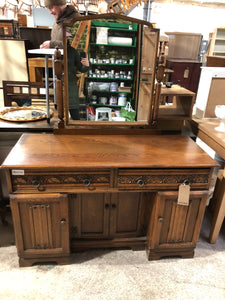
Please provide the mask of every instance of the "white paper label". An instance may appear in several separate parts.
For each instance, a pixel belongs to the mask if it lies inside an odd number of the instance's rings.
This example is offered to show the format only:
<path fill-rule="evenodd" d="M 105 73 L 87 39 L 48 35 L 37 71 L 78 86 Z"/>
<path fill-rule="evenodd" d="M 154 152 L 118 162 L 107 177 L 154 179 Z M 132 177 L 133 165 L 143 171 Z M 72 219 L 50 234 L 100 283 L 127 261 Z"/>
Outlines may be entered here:
<path fill-rule="evenodd" d="M 190 185 L 186 185 L 182 184 L 179 187 L 178 198 L 177 203 L 181 205 L 185 205 L 187 206 L 189 205 L 190 189 Z"/>
<path fill-rule="evenodd" d="M 189 69 L 187 69 L 189 68 L 185 69 L 184 74 L 184 78 L 189 78 Z"/>
<path fill-rule="evenodd" d="M 12 170 L 12 175 L 24 175 L 24 170 Z"/>

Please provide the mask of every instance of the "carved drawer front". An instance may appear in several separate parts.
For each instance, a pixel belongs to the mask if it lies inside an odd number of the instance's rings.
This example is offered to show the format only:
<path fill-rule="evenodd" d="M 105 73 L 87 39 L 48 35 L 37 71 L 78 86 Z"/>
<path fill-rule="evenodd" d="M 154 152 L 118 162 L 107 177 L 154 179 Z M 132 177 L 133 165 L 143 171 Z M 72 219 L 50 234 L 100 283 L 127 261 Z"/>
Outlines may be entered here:
<path fill-rule="evenodd" d="M 11 176 L 12 184 L 12 188 L 14 192 L 56 192 L 79 191 L 90 191 L 99 190 L 103 188 L 106 189 L 110 187 L 110 174 L 109 170 L 93 171 L 83 171 L 61 172 L 42 172 L 25 170 L 23 175 L 13 175 L 13 171 Z"/>
<path fill-rule="evenodd" d="M 207 188 L 210 178 L 210 169 L 149 169 L 121 169 L 118 171 L 117 182 L 117 187 L 120 189 L 166 189 L 170 188 L 173 189 L 177 189 L 180 184 L 189 184 L 193 188 Z"/>

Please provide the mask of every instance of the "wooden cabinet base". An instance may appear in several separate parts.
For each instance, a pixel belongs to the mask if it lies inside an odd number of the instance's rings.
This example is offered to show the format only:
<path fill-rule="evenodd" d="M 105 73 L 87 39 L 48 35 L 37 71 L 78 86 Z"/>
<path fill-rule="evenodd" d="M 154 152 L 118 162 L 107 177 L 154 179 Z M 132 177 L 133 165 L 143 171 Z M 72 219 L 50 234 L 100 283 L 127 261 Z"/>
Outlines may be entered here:
<path fill-rule="evenodd" d="M 76 252 L 85 251 L 92 248 L 129 248 L 135 251 L 142 250 L 144 250 L 146 246 L 146 237 L 141 237 L 139 238 L 132 238 L 116 239 L 108 240 L 110 239 L 94 240 L 75 240 L 71 242 L 71 250 L 72 252 Z"/>
<path fill-rule="evenodd" d="M 52 264 L 65 265 L 70 263 L 70 256 L 66 256 L 64 257 L 50 257 L 32 258 L 19 258 L 19 266 L 22 267 L 27 267 L 32 266 L 36 264 Z"/>
<path fill-rule="evenodd" d="M 148 260 L 157 260 L 163 258 L 169 258 L 171 257 L 176 258 L 174 257 L 181 258 L 193 258 L 194 256 L 194 248 L 192 247 L 190 248 L 186 248 L 180 249 L 176 248 L 162 249 L 150 249 L 147 253 Z"/>

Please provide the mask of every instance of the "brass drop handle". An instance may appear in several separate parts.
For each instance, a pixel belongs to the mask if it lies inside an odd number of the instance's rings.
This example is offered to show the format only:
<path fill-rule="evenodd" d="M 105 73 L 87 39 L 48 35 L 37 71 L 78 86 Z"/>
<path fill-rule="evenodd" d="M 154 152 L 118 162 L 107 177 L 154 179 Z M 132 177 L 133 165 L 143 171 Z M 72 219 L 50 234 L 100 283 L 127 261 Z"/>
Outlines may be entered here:
<path fill-rule="evenodd" d="M 191 183 L 189 179 L 185 179 L 183 182 L 183 185 L 190 185 Z"/>
<path fill-rule="evenodd" d="M 32 181 L 33 187 L 38 189 L 40 186 L 40 181 L 36 179 L 35 179 L 33 180 Z"/>
<path fill-rule="evenodd" d="M 40 181 L 37 179 L 33 179 L 32 182 L 34 188 L 37 188 L 38 191 L 45 191 L 45 187 L 41 186 L 43 187 L 40 186 Z"/>
<path fill-rule="evenodd" d="M 64 219 L 62 219 L 60 223 L 62 224 L 60 225 L 65 225 L 66 224 L 66 220 Z"/>
<path fill-rule="evenodd" d="M 142 178 L 138 178 L 137 183 L 138 187 L 140 187 L 140 188 L 144 186 L 144 184 L 145 184 L 143 179 Z"/>
<path fill-rule="evenodd" d="M 90 186 L 91 183 L 89 178 L 85 178 L 83 181 L 84 186 L 88 186 L 86 187 Z"/>

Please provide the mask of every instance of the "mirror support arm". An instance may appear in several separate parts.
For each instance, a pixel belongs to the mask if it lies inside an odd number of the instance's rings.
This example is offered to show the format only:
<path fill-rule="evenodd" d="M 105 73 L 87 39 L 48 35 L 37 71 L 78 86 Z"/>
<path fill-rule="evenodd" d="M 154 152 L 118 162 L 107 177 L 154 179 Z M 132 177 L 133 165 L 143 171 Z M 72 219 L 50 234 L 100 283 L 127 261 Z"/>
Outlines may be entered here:
<path fill-rule="evenodd" d="M 152 124 L 154 126 L 156 126 L 157 118 L 158 116 L 159 102 L 161 91 L 161 83 L 163 79 L 165 67 L 163 64 L 159 64 L 156 76 L 157 81 L 156 86 L 155 96 L 154 107 L 153 113 Z"/>
<path fill-rule="evenodd" d="M 58 124 L 58 128 L 63 128 L 65 127 L 64 120 L 64 111 L 62 86 L 62 64 L 61 53 L 57 46 L 54 55 L 54 62 L 56 81 L 56 92 L 57 102 L 58 120 L 59 118 Z"/>

